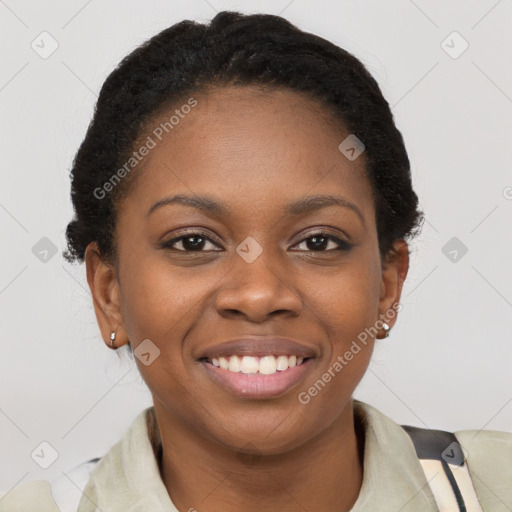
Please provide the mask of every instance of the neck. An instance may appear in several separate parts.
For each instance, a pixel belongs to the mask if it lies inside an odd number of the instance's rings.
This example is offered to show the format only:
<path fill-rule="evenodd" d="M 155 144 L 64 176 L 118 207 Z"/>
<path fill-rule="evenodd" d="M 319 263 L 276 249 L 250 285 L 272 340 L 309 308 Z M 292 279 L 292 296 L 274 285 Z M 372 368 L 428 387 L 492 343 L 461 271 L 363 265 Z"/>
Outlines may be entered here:
<path fill-rule="evenodd" d="M 250 456 L 237 453 L 199 435 L 170 416 L 166 410 L 154 404 L 162 442 L 160 469 L 162 479 L 171 499 L 178 510 L 209 512 L 262 511 L 312 512 L 329 510 L 350 511 L 357 499 L 362 482 L 363 468 L 364 434 L 359 422 L 354 420 L 352 401 L 349 401 L 343 412 L 327 429 L 313 439 L 293 450 L 277 455 Z"/>

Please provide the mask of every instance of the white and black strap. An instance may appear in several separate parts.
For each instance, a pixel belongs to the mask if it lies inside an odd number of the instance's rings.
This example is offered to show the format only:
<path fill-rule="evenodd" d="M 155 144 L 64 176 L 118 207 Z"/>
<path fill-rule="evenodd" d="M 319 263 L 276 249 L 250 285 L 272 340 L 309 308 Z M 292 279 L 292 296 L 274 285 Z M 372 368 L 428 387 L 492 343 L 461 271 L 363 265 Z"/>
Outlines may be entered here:
<path fill-rule="evenodd" d="M 418 458 L 434 496 L 440 512 L 456 511 L 463 512 L 483 512 L 477 496 L 467 467 L 465 454 L 455 435 L 449 432 L 403 425 L 402 426 L 409 435 L 414 445 Z"/>

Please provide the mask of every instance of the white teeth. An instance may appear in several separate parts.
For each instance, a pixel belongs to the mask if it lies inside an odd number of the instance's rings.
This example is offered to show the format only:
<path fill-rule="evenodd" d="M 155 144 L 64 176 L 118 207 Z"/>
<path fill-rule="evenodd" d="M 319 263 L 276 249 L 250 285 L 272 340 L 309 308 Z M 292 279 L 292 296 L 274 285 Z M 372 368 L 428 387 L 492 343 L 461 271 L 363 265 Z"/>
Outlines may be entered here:
<path fill-rule="evenodd" d="M 250 356 L 243 356 L 243 357 L 240 364 L 240 370 L 241 372 L 246 374 L 253 373 L 257 373 L 259 368 L 258 358 Z"/>
<path fill-rule="evenodd" d="M 259 370 L 260 374 L 268 375 L 276 373 L 276 360 L 274 356 L 265 356 L 260 359 L 259 364 Z"/>
<path fill-rule="evenodd" d="M 229 363 L 228 370 L 234 372 L 239 372 L 240 370 L 240 360 L 238 356 L 234 355 L 230 357 Z"/>
<path fill-rule="evenodd" d="M 288 369 L 289 363 L 288 364 L 289 358 L 286 356 L 279 356 L 277 359 L 276 366 L 276 370 L 282 371 Z"/>
<path fill-rule="evenodd" d="M 210 359 L 213 366 L 236 373 L 240 372 L 246 374 L 254 374 L 258 373 L 264 375 L 270 375 L 279 372 L 301 365 L 304 361 L 304 357 L 298 357 L 294 355 L 290 356 L 280 356 L 276 357 L 271 355 L 261 357 L 249 356 L 246 355 L 242 356 L 233 355 L 230 357 L 220 357 Z"/>

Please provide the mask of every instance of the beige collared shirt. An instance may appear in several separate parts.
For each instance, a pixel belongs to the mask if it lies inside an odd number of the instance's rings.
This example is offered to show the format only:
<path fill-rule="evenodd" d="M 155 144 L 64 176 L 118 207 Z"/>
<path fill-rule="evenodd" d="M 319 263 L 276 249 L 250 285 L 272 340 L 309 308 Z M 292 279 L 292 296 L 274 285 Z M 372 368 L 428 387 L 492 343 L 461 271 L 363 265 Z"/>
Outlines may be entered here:
<path fill-rule="evenodd" d="M 177 512 L 161 479 L 155 454 L 156 444 L 148 430 L 148 419 L 154 418 L 152 406 L 140 413 L 122 437 L 95 466 L 81 495 L 78 509 L 66 510 L 56 504 L 50 483 L 42 480 L 22 484 L 0 499 L 0 512 L 129 512 Z M 438 511 L 435 500 L 408 434 L 395 422 L 368 404 L 354 400 L 354 411 L 362 420 L 365 432 L 364 469 L 363 481 L 359 496 L 351 512 L 425 512 Z M 455 433 L 459 442 L 468 453 L 467 464 L 476 493 L 485 512 L 512 512 L 512 433 L 492 431 L 460 431 Z M 200 505 L 191 503 L 190 507 L 200 511 Z"/>

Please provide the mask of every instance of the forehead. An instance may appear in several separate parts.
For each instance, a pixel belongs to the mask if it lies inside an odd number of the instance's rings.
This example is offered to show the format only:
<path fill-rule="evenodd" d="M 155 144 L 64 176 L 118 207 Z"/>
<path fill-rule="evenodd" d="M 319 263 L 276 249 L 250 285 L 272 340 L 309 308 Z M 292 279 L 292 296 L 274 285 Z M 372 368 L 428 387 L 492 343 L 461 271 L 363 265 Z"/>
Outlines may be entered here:
<path fill-rule="evenodd" d="M 354 161 L 349 161 L 337 148 L 349 134 L 338 119 L 334 118 L 322 104 L 301 93 L 289 90 L 246 86 L 211 88 L 185 98 L 161 113 L 148 123 L 140 141 L 151 139 L 154 143 L 137 170 L 136 178 L 125 201 L 146 208 L 167 196 L 183 193 L 189 195 L 215 195 L 237 210 L 260 212 L 262 208 L 272 209 L 301 197 L 320 194 L 341 195 L 351 202 L 357 202 L 366 215 L 373 215 L 373 203 L 369 182 L 366 176 L 364 153 Z M 193 108 L 183 107 L 195 103 Z"/>

